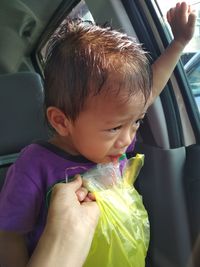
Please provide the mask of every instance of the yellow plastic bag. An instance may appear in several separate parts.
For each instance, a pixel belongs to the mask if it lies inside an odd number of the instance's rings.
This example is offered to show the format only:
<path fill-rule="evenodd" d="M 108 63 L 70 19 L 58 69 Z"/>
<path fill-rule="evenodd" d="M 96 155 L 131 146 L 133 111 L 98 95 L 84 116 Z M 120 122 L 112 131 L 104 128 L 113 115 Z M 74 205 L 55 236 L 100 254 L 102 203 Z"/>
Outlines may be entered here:
<path fill-rule="evenodd" d="M 122 178 L 119 169 L 111 163 L 102 165 L 98 168 L 83 175 L 84 184 L 90 191 L 94 192 L 96 199 L 101 211 L 101 214 L 95 233 L 89 254 L 83 267 L 145 267 L 145 259 L 149 242 L 149 223 L 147 213 L 143 205 L 141 197 L 133 186 L 133 184 L 143 164 L 144 156 L 137 154 L 136 157 L 130 159 L 127 164 Z"/>

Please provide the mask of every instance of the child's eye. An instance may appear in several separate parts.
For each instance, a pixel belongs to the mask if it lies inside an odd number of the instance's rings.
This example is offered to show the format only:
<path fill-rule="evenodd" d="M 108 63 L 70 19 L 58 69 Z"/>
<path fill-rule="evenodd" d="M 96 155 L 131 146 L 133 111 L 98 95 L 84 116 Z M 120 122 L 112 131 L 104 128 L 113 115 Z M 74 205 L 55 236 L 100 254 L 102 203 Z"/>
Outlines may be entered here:
<path fill-rule="evenodd" d="M 135 124 L 139 127 L 142 123 L 143 125 L 143 119 L 139 119 L 135 121 Z"/>
<path fill-rule="evenodd" d="M 135 122 L 138 124 L 143 124 L 143 119 L 139 119 Z"/>
<path fill-rule="evenodd" d="M 120 130 L 122 126 L 121 125 L 116 127 L 115 127 L 111 129 L 108 129 L 109 132 L 113 132 L 113 133 L 119 130 L 119 128 Z"/>

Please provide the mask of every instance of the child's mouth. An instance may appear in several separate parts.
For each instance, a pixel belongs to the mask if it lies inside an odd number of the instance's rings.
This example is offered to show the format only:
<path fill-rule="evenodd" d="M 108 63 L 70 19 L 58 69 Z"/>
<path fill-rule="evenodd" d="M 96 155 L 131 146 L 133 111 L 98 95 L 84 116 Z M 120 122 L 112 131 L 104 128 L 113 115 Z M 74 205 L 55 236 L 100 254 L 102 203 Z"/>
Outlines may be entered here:
<path fill-rule="evenodd" d="M 112 163 L 113 162 L 114 164 L 118 163 L 119 159 L 121 156 L 121 154 L 117 154 L 119 155 L 111 155 L 109 156 Z"/>

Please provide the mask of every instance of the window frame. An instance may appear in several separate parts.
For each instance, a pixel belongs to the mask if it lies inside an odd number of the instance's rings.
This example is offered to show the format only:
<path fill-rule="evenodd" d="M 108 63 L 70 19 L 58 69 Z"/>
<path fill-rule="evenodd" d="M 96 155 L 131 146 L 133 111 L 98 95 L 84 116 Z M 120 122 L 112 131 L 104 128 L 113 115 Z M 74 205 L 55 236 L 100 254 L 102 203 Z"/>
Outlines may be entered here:
<path fill-rule="evenodd" d="M 165 48 L 169 45 L 170 41 L 170 37 L 169 30 L 161 22 L 156 12 L 155 7 L 151 1 L 146 1 L 143 3 L 137 4 L 130 0 L 122 0 L 128 14 L 132 14 L 138 12 L 137 9 L 139 10 L 139 15 L 137 13 L 135 16 L 131 15 L 132 19 L 134 25 L 138 25 L 137 29 L 135 29 L 137 35 L 138 35 L 140 42 L 145 43 L 147 49 L 151 54 L 154 61 L 160 54 L 164 50 L 159 47 L 155 30 L 153 31 L 147 18 L 148 16 L 144 13 L 145 7 L 149 13 L 159 34 L 161 45 Z M 168 115 L 170 119 L 167 119 L 167 126 L 169 134 L 170 144 L 174 147 L 178 147 L 184 144 L 184 136 L 180 113 L 177 100 L 174 91 L 174 86 L 170 79 L 160 96 L 164 109 L 164 113 Z M 196 143 L 200 144 L 200 115 L 195 101 L 189 85 L 183 66 L 180 60 L 175 69 L 173 74 L 176 80 L 176 82 L 181 93 L 185 106 L 191 125 L 196 141 Z M 173 113 L 170 111 L 174 109 Z M 138 20 L 140 16 L 141 18 Z"/>

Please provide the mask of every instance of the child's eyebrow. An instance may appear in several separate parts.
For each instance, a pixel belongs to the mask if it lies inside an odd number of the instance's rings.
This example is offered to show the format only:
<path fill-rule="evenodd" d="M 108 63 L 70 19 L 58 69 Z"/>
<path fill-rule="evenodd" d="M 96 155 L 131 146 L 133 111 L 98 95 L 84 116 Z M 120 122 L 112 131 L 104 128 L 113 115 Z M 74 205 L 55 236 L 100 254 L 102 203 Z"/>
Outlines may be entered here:
<path fill-rule="evenodd" d="M 108 125 L 112 125 L 121 124 L 127 121 L 132 120 L 133 120 L 133 116 L 132 118 L 128 117 L 130 118 L 119 119 L 121 118 L 118 119 L 105 121 L 105 124 Z M 138 120 L 140 118 L 145 116 L 147 112 L 145 112 L 147 111 L 143 112 L 136 117 L 135 115 L 134 120 Z"/>

